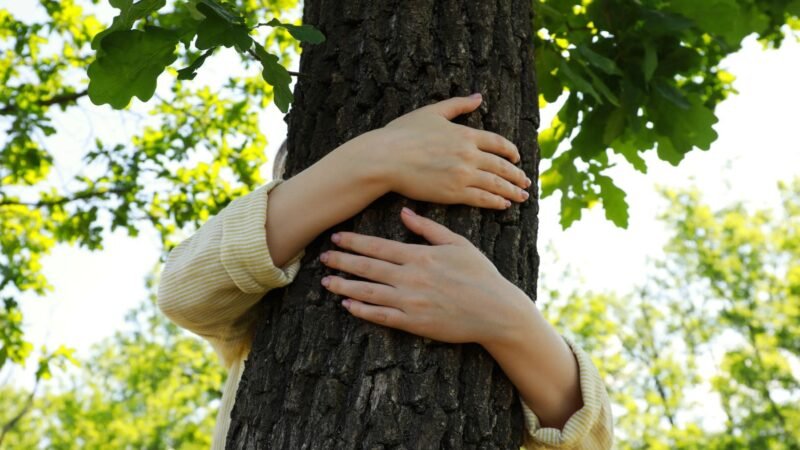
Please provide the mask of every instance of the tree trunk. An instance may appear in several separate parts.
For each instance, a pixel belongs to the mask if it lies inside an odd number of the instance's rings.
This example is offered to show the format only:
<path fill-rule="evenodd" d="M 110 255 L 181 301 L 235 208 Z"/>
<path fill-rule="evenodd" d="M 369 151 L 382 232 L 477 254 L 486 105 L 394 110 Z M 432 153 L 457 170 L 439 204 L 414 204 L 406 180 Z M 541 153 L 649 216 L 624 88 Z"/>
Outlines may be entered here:
<path fill-rule="evenodd" d="M 497 365 L 480 346 L 443 344 L 361 321 L 350 316 L 319 283 L 328 270 L 318 262 L 319 253 L 331 248 L 328 231 L 307 246 L 302 268 L 292 285 L 266 295 L 255 340 L 240 383 L 227 440 L 228 449 L 471 449 L 520 449 L 524 424 L 517 392 Z M 292 111 L 289 117 L 287 177 L 300 172 L 346 141 L 427 103 L 480 91 L 485 99 L 480 109 L 459 122 L 503 134 L 517 144 L 522 154 L 522 166 L 532 180 L 538 179 L 538 108 L 533 65 L 531 1 L 521 0 L 478 1 L 468 0 L 337 0 L 305 0 L 304 21 L 320 28 L 328 38 L 324 44 L 304 47 Z M 538 196 L 502 212 L 465 207 L 419 204 L 391 193 L 336 228 L 408 242 L 422 243 L 400 223 L 399 210 L 405 205 L 467 237 L 494 262 L 502 274 L 535 299 L 538 262 L 536 247 Z"/>

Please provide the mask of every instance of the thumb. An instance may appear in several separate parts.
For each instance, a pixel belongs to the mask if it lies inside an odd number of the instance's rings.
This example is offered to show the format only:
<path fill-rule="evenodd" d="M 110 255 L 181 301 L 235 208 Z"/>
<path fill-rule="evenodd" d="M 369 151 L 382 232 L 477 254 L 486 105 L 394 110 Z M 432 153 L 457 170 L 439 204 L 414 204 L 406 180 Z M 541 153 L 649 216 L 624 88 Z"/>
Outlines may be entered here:
<path fill-rule="evenodd" d="M 454 97 L 428 106 L 433 113 L 444 117 L 449 120 L 451 120 L 459 116 L 473 111 L 478 108 L 482 101 L 481 93 L 476 93 L 466 97 Z"/>
<path fill-rule="evenodd" d="M 453 232 L 443 225 L 425 217 L 418 215 L 409 209 L 404 207 L 401 213 L 401 217 L 406 227 L 413 232 L 422 236 L 433 245 L 456 244 L 460 242 L 461 236 Z"/>

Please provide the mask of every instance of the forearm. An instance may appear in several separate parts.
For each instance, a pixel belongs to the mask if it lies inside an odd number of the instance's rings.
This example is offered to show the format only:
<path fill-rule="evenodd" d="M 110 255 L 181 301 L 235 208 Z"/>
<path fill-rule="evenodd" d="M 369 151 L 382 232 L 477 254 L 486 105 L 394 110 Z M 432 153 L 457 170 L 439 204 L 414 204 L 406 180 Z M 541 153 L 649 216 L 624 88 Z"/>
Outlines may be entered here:
<path fill-rule="evenodd" d="M 304 248 L 323 231 L 353 216 L 390 190 L 386 175 L 377 170 L 378 165 L 363 157 L 371 151 L 365 147 L 376 142 L 363 134 L 330 153 L 310 167 L 277 186 L 270 192 L 265 226 L 267 243 L 274 264 L 280 267 Z"/>
<path fill-rule="evenodd" d="M 561 429 L 572 414 L 579 410 L 583 405 L 580 387 L 579 368 L 574 355 L 567 344 L 541 314 L 535 304 L 525 296 L 525 313 L 520 316 L 520 324 L 510 328 L 510 332 L 504 339 L 484 344 L 484 346 L 498 363 L 515 386 L 525 402 L 538 417 L 542 426 Z M 524 295 L 521 290 L 510 295 Z"/>

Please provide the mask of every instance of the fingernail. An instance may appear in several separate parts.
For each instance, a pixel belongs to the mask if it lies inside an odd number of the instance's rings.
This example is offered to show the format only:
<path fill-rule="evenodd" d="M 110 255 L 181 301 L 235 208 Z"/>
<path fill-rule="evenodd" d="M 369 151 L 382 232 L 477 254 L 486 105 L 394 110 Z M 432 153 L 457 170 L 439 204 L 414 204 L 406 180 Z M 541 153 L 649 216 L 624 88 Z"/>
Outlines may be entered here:
<path fill-rule="evenodd" d="M 325 277 L 321 280 L 321 284 L 326 287 L 328 287 L 330 283 L 330 279 L 329 277 Z"/>
<path fill-rule="evenodd" d="M 406 214 L 409 216 L 416 216 L 416 215 L 413 211 L 406 207 L 403 207 L 402 209 L 402 213 Z"/>
<path fill-rule="evenodd" d="M 320 260 L 324 263 L 326 263 L 328 261 L 329 257 L 328 251 L 320 255 Z"/>
<path fill-rule="evenodd" d="M 480 98 L 482 97 L 481 93 L 474 93 L 470 95 L 469 98 L 475 99 Z"/>
<path fill-rule="evenodd" d="M 342 306 L 349 310 L 351 304 L 351 300 L 347 299 L 341 302 Z"/>
<path fill-rule="evenodd" d="M 505 207 L 508 208 L 511 206 L 511 202 L 509 200 L 505 200 Z"/>
<path fill-rule="evenodd" d="M 530 187 L 532 184 L 532 180 L 530 178 L 526 177 L 526 187 Z"/>
<path fill-rule="evenodd" d="M 341 237 L 339 233 L 334 233 L 331 237 L 331 239 L 333 242 L 338 244 L 340 241 Z"/>
<path fill-rule="evenodd" d="M 524 199 L 528 199 L 529 198 L 529 194 L 528 192 L 524 190 L 520 190 Z"/>

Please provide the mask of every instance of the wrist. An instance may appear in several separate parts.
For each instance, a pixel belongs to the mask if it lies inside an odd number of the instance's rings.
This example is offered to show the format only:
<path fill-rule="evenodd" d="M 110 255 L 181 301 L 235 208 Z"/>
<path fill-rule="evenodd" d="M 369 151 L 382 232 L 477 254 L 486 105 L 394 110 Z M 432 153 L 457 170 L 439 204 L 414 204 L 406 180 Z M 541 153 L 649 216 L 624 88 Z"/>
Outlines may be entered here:
<path fill-rule="evenodd" d="M 519 310 L 519 320 L 511 322 L 507 332 L 485 343 L 484 347 L 496 361 L 516 387 L 525 403 L 537 415 L 541 426 L 561 429 L 570 417 L 583 406 L 578 363 L 572 351 L 564 340 L 542 315 L 534 303 L 528 300 L 526 306 Z"/>
<path fill-rule="evenodd" d="M 491 353 L 495 353 L 501 350 L 506 351 L 510 349 L 522 347 L 529 341 L 529 337 L 538 325 L 538 320 L 541 316 L 534 302 L 520 289 L 508 280 L 503 279 L 503 288 L 497 291 L 492 303 L 504 305 L 498 312 L 503 324 L 489 333 L 478 343 Z"/>
<path fill-rule="evenodd" d="M 371 188 L 370 190 L 377 192 L 379 197 L 391 191 L 393 186 L 393 173 L 386 163 L 387 159 L 381 150 L 383 148 L 378 130 L 374 130 L 363 134 L 343 144 L 334 154 L 343 160 L 342 166 L 346 168 L 350 177 L 358 182 L 358 186 Z"/>

